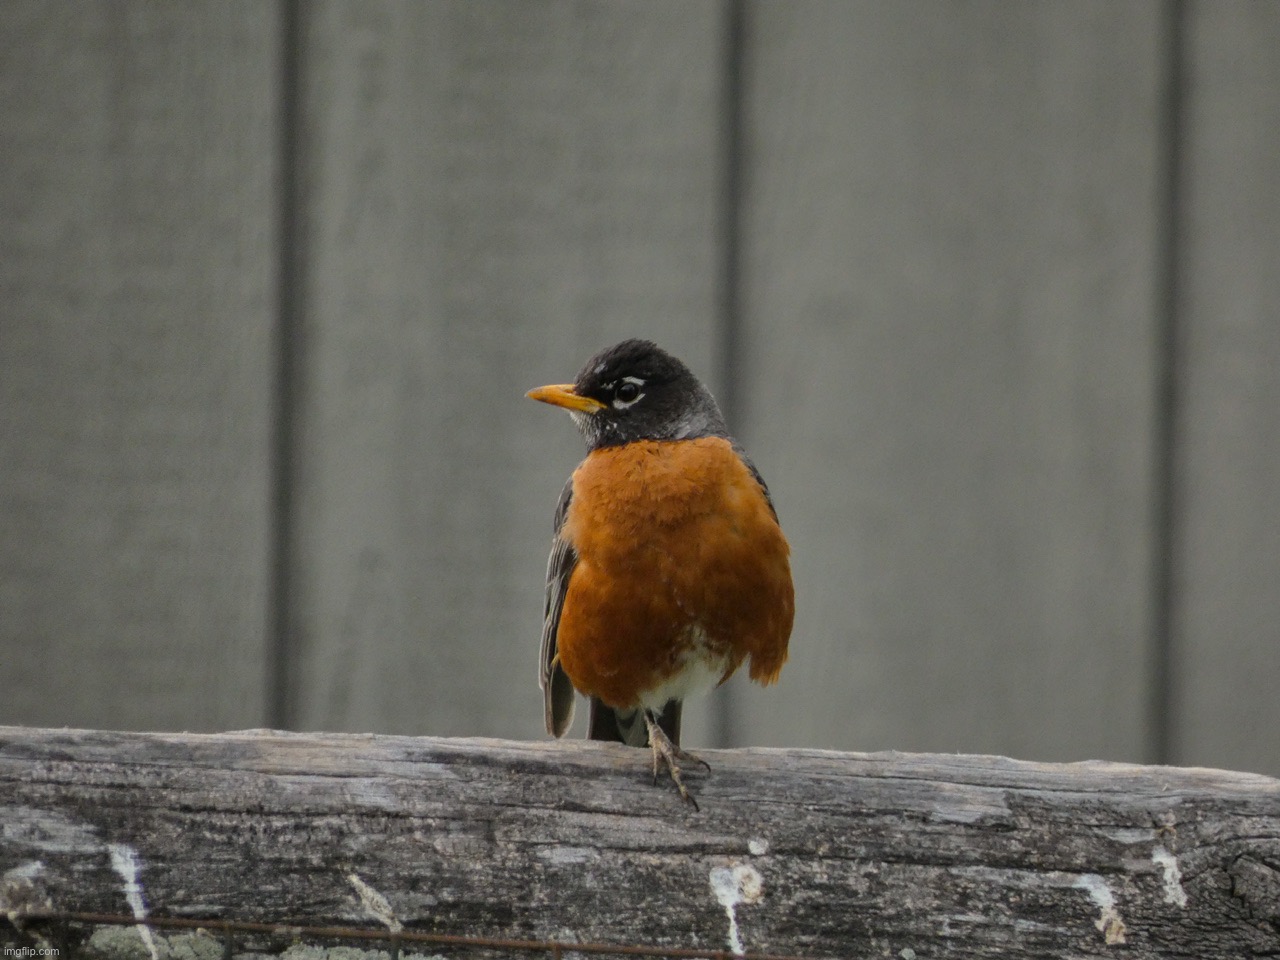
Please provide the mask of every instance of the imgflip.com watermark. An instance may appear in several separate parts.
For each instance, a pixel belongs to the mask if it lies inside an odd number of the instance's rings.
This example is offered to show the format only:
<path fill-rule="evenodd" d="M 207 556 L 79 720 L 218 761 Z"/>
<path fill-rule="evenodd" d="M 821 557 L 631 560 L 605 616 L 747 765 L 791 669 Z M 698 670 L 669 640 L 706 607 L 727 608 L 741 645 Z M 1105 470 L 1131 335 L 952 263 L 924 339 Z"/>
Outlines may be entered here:
<path fill-rule="evenodd" d="M 4 946 L 2 956 L 6 958 L 23 958 L 23 960 L 30 960 L 30 958 L 56 958 L 60 956 L 60 951 L 57 947 L 11 946 Z"/>

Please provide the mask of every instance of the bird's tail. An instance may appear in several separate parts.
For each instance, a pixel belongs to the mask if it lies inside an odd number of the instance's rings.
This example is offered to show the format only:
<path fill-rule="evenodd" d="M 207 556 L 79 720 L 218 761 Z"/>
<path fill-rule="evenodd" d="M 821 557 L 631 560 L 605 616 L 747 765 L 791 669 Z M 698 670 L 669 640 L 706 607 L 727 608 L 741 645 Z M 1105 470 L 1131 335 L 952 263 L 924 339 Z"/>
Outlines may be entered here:
<path fill-rule="evenodd" d="M 626 711 L 620 711 L 605 704 L 596 697 L 590 699 L 588 739 L 611 742 L 619 742 L 630 746 L 645 747 L 649 745 L 648 732 L 641 707 Z M 679 746 L 682 708 L 682 701 L 672 700 L 667 703 L 663 710 L 656 718 L 658 724 L 675 746 Z"/>

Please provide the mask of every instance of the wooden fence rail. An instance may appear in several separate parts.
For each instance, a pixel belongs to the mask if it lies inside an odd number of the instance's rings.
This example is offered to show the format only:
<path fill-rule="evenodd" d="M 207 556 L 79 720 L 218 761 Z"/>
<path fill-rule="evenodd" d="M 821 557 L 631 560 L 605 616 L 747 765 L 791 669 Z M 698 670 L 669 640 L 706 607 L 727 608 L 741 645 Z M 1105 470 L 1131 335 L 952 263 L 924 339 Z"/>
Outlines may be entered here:
<path fill-rule="evenodd" d="M 712 772 L 694 774 L 702 811 L 687 808 L 667 785 L 650 783 L 647 753 L 621 746 L 247 731 L 220 735 L 147 734 L 0 727 L 0 914 L 0 943 L 80 951 L 89 926 L 67 915 L 108 914 L 153 922 L 130 933 L 159 958 L 183 923 L 215 946 L 239 923 L 241 941 L 269 944 L 275 925 L 292 925 L 285 941 L 354 927 L 407 951 L 430 939 L 456 956 L 552 955 L 610 949 L 654 956 L 946 957 L 1059 958 L 1094 956 L 1236 958 L 1280 955 L 1280 781 L 1252 774 L 1102 763 L 1038 764 L 984 756 L 875 754 L 753 749 L 705 752 Z"/>

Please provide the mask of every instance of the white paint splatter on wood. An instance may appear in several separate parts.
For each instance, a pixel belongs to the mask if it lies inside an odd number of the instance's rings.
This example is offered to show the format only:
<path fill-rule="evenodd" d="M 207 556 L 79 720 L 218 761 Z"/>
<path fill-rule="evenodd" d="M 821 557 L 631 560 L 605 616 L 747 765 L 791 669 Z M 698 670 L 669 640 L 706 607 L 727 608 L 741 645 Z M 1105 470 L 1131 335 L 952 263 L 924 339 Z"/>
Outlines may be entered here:
<path fill-rule="evenodd" d="M 752 866 L 741 864 L 731 867 L 717 867 L 712 869 L 710 875 L 710 885 L 719 903 L 724 907 L 729 924 L 727 942 L 729 951 L 740 956 L 745 953 L 736 914 L 736 907 L 740 904 L 754 904 L 759 902 L 763 895 L 763 884 L 761 875 Z"/>
<path fill-rule="evenodd" d="M 158 952 L 150 930 L 145 924 L 147 912 L 140 880 L 141 866 L 135 850 L 126 844 L 111 843 L 107 845 L 111 868 L 122 880 L 126 900 L 135 919 L 140 920 L 137 929 L 153 960 L 158 960 Z"/>
<path fill-rule="evenodd" d="M 1126 943 L 1126 928 L 1117 910 L 1114 897 L 1109 887 L 1103 878 L 1096 874 L 1084 874 L 1076 879 L 1073 886 L 1086 891 L 1100 910 L 1100 917 L 1094 924 L 1102 934 L 1106 943 L 1111 946 Z"/>
<path fill-rule="evenodd" d="M 392 934 L 402 932 L 403 926 L 396 916 L 389 902 L 386 897 L 353 872 L 348 874 L 347 878 L 349 882 L 356 891 L 363 907 L 368 914 L 386 926 Z"/>
<path fill-rule="evenodd" d="M 1182 885 L 1181 873 L 1175 856 L 1162 846 L 1156 846 L 1152 853 L 1152 860 L 1163 871 L 1164 898 L 1165 902 L 1183 908 L 1187 907 L 1188 899 L 1185 890 Z"/>

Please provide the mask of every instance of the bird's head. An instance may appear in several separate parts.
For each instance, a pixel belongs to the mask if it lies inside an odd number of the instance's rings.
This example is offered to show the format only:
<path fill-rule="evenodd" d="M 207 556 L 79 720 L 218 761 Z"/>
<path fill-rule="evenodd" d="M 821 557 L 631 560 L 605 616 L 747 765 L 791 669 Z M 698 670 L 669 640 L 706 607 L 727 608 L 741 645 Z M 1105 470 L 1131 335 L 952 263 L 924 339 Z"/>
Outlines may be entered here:
<path fill-rule="evenodd" d="M 729 436 L 716 400 L 694 374 L 678 359 L 648 340 L 630 339 L 603 350 L 588 360 L 572 384 L 549 385 L 529 391 L 527 397 L 567 409 L 590 449 L 624 444 L 636 440 L 678 440 L 709 436 Z"/>

